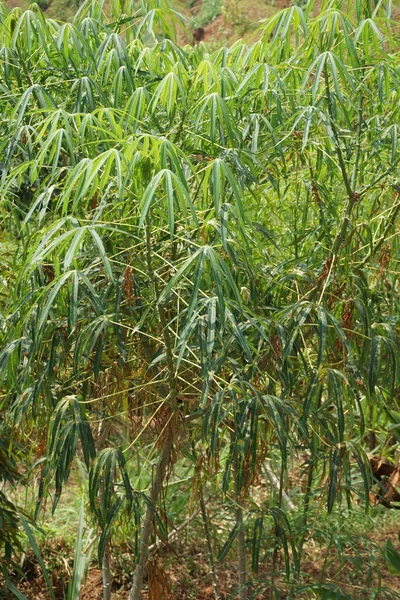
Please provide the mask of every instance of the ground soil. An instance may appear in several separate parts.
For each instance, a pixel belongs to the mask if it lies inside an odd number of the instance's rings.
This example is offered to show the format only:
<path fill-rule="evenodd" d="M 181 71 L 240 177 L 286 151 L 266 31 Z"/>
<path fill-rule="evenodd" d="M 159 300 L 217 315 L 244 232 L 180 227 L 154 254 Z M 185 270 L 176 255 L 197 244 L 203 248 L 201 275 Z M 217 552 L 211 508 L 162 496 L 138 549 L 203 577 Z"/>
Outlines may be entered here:
<path fill-rule="evenodd" d="M 346 548 L 340 559 L 333 549 L 328 552 L 313 541 L 308 543 L 302 558 L 303 582 L 314 582 L 338 585 L 355 600 L 369 598 L 367 587 L 377 585 L 377 573 L 380 572 L 383 587 L 393 591 L 393 598 L 398 598 L 400 593 L 400 577 L 389 573 L 382 559 L 371 571 L 371 554 L 368 550 L 370 543 L 375 547 L 375 557 L 379 555 L 378 546 L 382 548 L 389 537 L 395 546 L 399 546 L 398 525 L 394 523 L 360 537 L 360 542 Z M 148 575 L 146 579 L 143 600 L 211 600 L 215 599 L 204 545 L 200 542 L 193 542 L 183 545 L 175 545 L 160 549 L 152 555 L 148 565 Z M 51 576 L 57 600 L 64 599 L 65 586 L 72 572 L 71 555 L 69 551 L 64 557 L 62 546 L 56 541 L 52 555 L 44 558 Z M 48 600 L 49 596 L 40 571 L 33 556 L 28 554 L 23 569 L 26 578 L 19 581 L 18 588 L 28 600 Z M 234 554 L 218 566 L 218 578 L 221 600 L 232 598 L 237 585 L 237 574 Z M 127 600 L 131 574 L 127 568 L 131 556 L 126 552 L 123 569 L 121 569 L 121 560 L 113 560 L 113 600 Z M 81 595 L 81 600 L 102 600 L 102 584 L 101 571 L 94 563 L 88 573 Z M 266 581 L 271 565 L 261 561 L 259 573 L 253 577 L 256 582 Z M 269 590 L 265 589 L 256 595 L 254 586 L 248 596 L 255 600 L 270 600 Z M 286 598 L 285 585 L 282 584 L 282 598 Z M 369 569 L 372 574 L 368 583 L 366 575 Z M 50 539 L 45 548 L 52 548 Z M 299 600 L 307 596 L 300 595 L 295 597 Z M 121 553 L 121 547 L 114 550 Z M 381 596 L 373 596 L 378 600 Z"/>

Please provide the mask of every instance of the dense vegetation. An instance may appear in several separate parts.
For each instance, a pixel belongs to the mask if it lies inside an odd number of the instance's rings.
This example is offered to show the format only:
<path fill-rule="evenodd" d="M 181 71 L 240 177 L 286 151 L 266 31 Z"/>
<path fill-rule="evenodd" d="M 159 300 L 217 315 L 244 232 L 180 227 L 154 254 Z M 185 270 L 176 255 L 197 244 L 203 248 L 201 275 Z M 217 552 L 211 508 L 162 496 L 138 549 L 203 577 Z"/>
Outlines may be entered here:
<path fill-rule="evenodd" d="M 44 17 L 36 4 L 25 12 L 0 5 L 0 147 L 2 248 L 0 368 L 2 373 L 0 475 L 5 484 L 0 495 L 5 597 L 21 594 L 6 569 L 18 548 L 18 527 L 21 522 L 39 559 L 32 520 L 41 519 L 50 499 L 53 511 L 80 471 L 88 474 L 86 516 L 100 532 L 96 540 L 106 600 L 111 595 L 113 542 L 123 526 L 131 558 L 131 600 L 140 599 L 149 550 L 156 538 L 167 544 L 170 530 L 177 536 L 189 513 L 200 518 L 215 596 L 218 600 L 218 560 L 238 554 L 237 597 L 242 600 L 259 592 L 270 598 L 395 598 L 397 594 L 374 580 L 349 592 L 333 583 L 312 580 L 303 563 L 307 543 L 323 530 L 321 519 L 333 514 L 339 523 L 371 502 L 392 506 L 394 495 L 374 484 L 368 453 L 394 461 L 400 423 L 399 396 L 399 148 L 400 66 L 398 24 L 391 20 L 391 2 L 324 0 L 316 11 L 313 0 L 284 10 L 264 23 L 253 47 L 240 42 L 210 53 L 205 45 L 179 47 L 173 42 L 179 17 L 168 6 L 117 2 L 103 11 L 102 2 L 84 2 L 72 23 L 63 24 Z M 83 571 L 75 569 L 67 598 L 78 598 Z M 22 504 L 21 485 L 37 494 L 36 506 Z M 400 558 L 390 543 L 385 552 L 393 570 Z M 334 543 L 325 530 L 317 542 L 326 550 Z M 80 564 L 82 540 L 78 537 L 75 565 Z"/>

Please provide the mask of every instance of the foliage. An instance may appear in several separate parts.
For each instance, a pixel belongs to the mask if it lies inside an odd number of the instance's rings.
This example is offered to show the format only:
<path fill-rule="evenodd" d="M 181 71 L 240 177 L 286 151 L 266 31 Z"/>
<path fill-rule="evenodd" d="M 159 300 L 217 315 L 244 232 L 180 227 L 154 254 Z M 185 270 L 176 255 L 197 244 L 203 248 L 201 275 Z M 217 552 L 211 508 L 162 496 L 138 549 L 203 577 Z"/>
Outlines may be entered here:
<path fill-rule="evenodd" d="M 246 597 L 244 555 L 251 550 L 254 571 L 272 530 L 273 570 L 288 584 L 301 577 L 301 556 L 314 506 L 322 496 L 328 513 L 361 498 L 367 507 L 372 478 L 366 450 L 383 454 L 391 449 L 386 432 L 398 407 L 399 305 L 398 258 L 399 179 L 398 110 L 400 89 L 397 26 L 390 18 L 391 2 L 324 0 L 318 13 L 312 1 L 283 10 L 263 24 L 259 41 L 250 47 L 240 42 L 209 54 L 206 45 L 180 47 L 174 43 L 177 14 L 157 1 L 146 5 L 115 2 L 106 13 L 102 1 L 83 2 L 72 24 L 45 18 L 36 4 L 25 12 L 0 7 L 1 97 L 1 208 L 4 228 L 11 232 L 18 257 L 16 280 L 2 301 L 0 366 L 4 383 L 1 404 L 7 426 L 14 431 L 13 443 L 26 444 L 30 433 L 35 439 L 35 470 L 40 482 L 37 516 L 48 494 L 55 510 L 78 455 L 88 468 L 90 504 L 101 531 L 99 553 L 104 568 L 113 529 L 125 511 L 134 511 L 131 539 L 137 565 L 131 599 L 139 597 L 152 529 L 166 542 L 168 520 L 156 509 L 177 464 L 190 457 L 195 501 L 205 492 L 228 504 L 236 522 L 218 550 L 222 557 L 237 545 L 241 569 L 241 598 Z M 267 459 L 277 474 L 278 486 L 258 501 L 251 492 Z M 285 506 L 283 491 L 292 469 L 297 469 L 302 493 L 294 515 Z"/>
<path fill-rule="evenodd" d="M 18 516 L 16 507 L 9 499 L 4 491 L 0 489 L 0 568 L 2 572 L 7 568 L 11 561 L 13 550 L 15 548 L 19 548 L 18 529 Z M 7 484 L 14 484 L 19 478 L 16 461 L 18 454 L 18 448 L 13 446 L 10 432 L 3 426 L 1 427 L 0 448 L 0 482 L 2 485 Z M 10 448 L 13 448 L 13 456 L 10 452 Z"/>
<path fill-rule="evenodd" d="M 66 598 L 68 600 L 79 600 L 83 579 L 91 556 L 84 554 L 83 549 L 84 515 L 83 504 L 80 513 L 77 535 L 75 543 L 72 572 L 68 584 Z M 31 549 L 36 558 L 51 600 L 56 599 L 56 591 L 53 586 L 38 544 L 33 531 L 29 524 L 20 513 L 20 518 L 28 540 Z M 8 594 L 12 592 L 14 596 L 20 600 L 26 600 L 25 596 L 19 591 L 12 581 L 9 573 L 4 572 L 6 586 Z M 89 538 L 91 533 L 89 531 Z"/>

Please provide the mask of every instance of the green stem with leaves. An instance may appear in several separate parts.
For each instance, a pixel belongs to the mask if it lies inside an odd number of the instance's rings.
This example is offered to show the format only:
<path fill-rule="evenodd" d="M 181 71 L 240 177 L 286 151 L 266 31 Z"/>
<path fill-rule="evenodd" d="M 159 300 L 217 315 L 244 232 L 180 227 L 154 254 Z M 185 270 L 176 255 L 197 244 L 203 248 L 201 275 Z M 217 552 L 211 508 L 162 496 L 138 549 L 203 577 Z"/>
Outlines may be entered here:
<path fill-rule="evenodd" d="M 324 72 L 325 89 L 328 109 L 329 121 L 335 141 L 335 148 L 338 159 L 343 181 L 346 191 L 348 197 L 343 217 L 340 228 L 334 240 L 329 256 L 332 266 L 334 266 L 339 255 L 340 249 L 345 241 L 348 228 L 350 224 L 351 216 L 358 199 L 353 190 L 345 162 L 341 146 L 341 142 L 336 125 L 331 92 L 330 92 L 328 68 L 325 62 Z"/>
<path fill-rule="evenodd" d="M 172 340 L 169 333 L 165 306 L 157 301 L 160 295 L 152 258 L 151 233 L 151 225 L 150 214 L 146 220 L 146 251 L 148 275 L 153 284 L 165 349 L 169 388 L 166 400 L 169 404 L 171 413 L 166 429 L 165 435 L 151 488 L 150 501 L 146 509 L 145 516 L 141 531 L 139 546 L 139 555 L 133 578 L 133 583 L 128 600 L 140 600 L 152 529 L 154 513 L 170 462 L 173 445 L 175 417 L 177 410 L 177 385 L 173 362 Z"/>

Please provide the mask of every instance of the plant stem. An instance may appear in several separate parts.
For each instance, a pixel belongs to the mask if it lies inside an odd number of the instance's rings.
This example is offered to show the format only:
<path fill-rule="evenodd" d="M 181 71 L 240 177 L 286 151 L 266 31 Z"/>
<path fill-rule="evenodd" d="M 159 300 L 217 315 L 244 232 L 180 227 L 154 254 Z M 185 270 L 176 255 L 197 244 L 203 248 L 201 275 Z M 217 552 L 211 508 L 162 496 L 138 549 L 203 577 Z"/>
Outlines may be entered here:
<path fill-rule="evenodd" d="M 306 535 L 308 522 L 308 518 L 312 487 L 314 472 L 314 461 L 312 461 L 309 466 L 307 479 L 306 490 L 304 498 L 303 513 L 303 520 L 302 529 L 303 529 L 299 546 L 299 554 L 301 555 L 302 550 L 305 542 Z"/>
<path fill-rule="evenodd" d="M 357 189 L 357 183 L 359 167 L 359 163 L 361 154 L 361 139 L 363 120 L 363 107 L 364 97 L 362 93 L 360 92 L 359 104 L 358 109 L 358 123 L 357 127 L 356 148 L 353 170 L 351 181 L 351 185 L 353 190 Z"/>
<path fill-rule="evenodd" d="M 360 198 L 360 195 L 354 192 L 352 186 L 347 170 L 340 143 L 340 139 L 335 121 L 332 99 L 329 84 L 329 75 L 326 63 L 324 69 L 324 78 L 329 120 L 335 142 L 335 149 L 338 159 L 343 181 L 347 195 L 347 201 L 339 230 L 335 237 L 330 251 L 324 264 L 328 269 L 329 273 L 324 279 L 324 284 L 318 302 L 320 304 L 328 284 L 328 280 L 331 275 L 335 271 L 341 248 L 345 241 L 353 210 L 357 202 Z M 308 299 L 314 299 L 318 291 L 318 285 L 312 289 L 308 295 Z M 356 181 L 357 169 L 357 165 L 355 165 L 355 169 L 353 173 L 352 180 Z M 355 161 L 359 162 L 357 156 Z"/>
<path fill-rule="evenodd" d="M 213 588 L 214 592 L 215 600 L 220 600 L 220 597 L 217 579 L 212 547 L 211 536 L 208 521 L 208 517 L 205 504 L 202 484 L 200 484 L 199 489 L 199 496 L 201 512 L 206 540 L 210 570 L 210 575 L 212 579 Z"/>
<path fill-rule="evenodd" d="M 348 200 L 341 226 L 339 231 L 336 236 L 330 253 L 332 264 L 334 263 L 342 244 L 345 240 L 348 227 L 350 223 L 350 219 L 352 212 L 357 200 L 351 185 L 340 144 L 340 140 L 336 126 L 334 116 L 332 98 L 329 85 L 329 76 L 327 67 L 325 63 L 324 74 L 325 86 L 330 124 L 335 141 L 335 148 L 344 184 L 347 192 Z"/>
<path fill-rule="evenodd" d="M 111 600 L 111 572 L 110 557 L 109 540 L 107 540 L 105 547 L 102 563 L 102 578 L 103 600 Z M 104 501 L 105 495 L 105 487 L 104 478 L 101 478 L 99 485 L 99 496 L 100 504 L 103 512 L 105 509 Z"/>
<path fill-rule="evenodd" d="M 329 75 L 328 70 L 325 63 L 324 70 L 324 79 L 330 125 L 332 130 L 335 141 L 335 150 L 338 157 L 339 164 L 342 175 L 343 180 L 349 200 L 353 198 L 354 194 L 351 185 L 343 155 L 340 144 L 340 140 L 336 126 L 331 93 L 330 94 L 329 79 Z"/>
<path fill-rule="evenodd" d="M 245 531 L 243 519 L 243 510 L 240 501 L 239 476 L 238 469 L 238 460 L 236 456 L 235 465 L 235 504 L 236 502 L 235 515 L 236 523 L 238 530 L 238 572 L 239 592 L 238 596 L 239 600 L 247 600 L 247 585 L 246 562 L 246 550 Z"/>
<path fill-rule="evenodd" d="M 246 557 L 245 530 L 243 520 L 243 511 L 241 506 L 238 502 L 236 510 L 236 521 L 238 525 L 238 563 L 239 593 L 239 600 L 247 600 L 247 592 Z"/>
<path fill-rule="evenodd" d="M 212 581 L 215 599 L 216 600 L 220 600 L 220 596 L 219 591 L 213 552 L 212 542 L 211 537 L 206 507 L 204 499 L 203 486 L 200 479 L 198 494 L 199 493 L 200 508 L 202 517 L 203 524 L 206 540 L 209 563 L 210 570 L 210 574 Z M 192 439 L 192 453 L 196 458 L 196 453 L 194 441 Z"/>
<path fill-rule="evenodd" d="M 147 506 L 144 520 L 141 531 L 138 562 L 135 569 L 132 586 L 128 600 L 140 600 L 144 573 L 148 555 L 149 544 L 152 528 L 155 507 L 162 488 L 165 475 L 170 459 L 172 447 L 172 437 L 170 427 L 166 439 L 164 442 L 157 466 L 151 489 L 151 493 L 150 497 L 151 507 Z"/>
<path fill-rule="evenodd" d="M 102 578 L 103 600 L 111 600 L 111 585 L 112 581 L 111 574 L 111 564 L 110 555 L 109 540 L 106 541 L 102 564 Z M 109 419 L 102 421 L 96 443 L 96 448 L 98 452 L 105 447 L 111 428 L 111 422 Z M 99 483 L 99 500 L 102 513 L 104 519 L 104 513 L 106 509 L 105 502 L 105 484 L 103 476 Z"/>
<path fill-rule="evenodd" d="M 139 558 L 135 569 L 132 586 L 129 597 L 130 600 L 140 600 L 144 574 L 149 550 L 149 544 L 152 528 L 154 512 L 160 494 L 171 457 L 176 421 L 173 417 L 177 412 L 177 385 L 173 360 L 172 341 L 169 332 L 165 306 L 158 302 L 159 290 L 152 260 L 151 237 L 151 226 L 150 213 L 146 220 L 146 256 L 148 276 L 152 282 L 157 303 L 158 314 L 162 331 L 166 355 L 166 362 L 169 388 L 168 397 L 171 412 L 171 416 L 167 426 L 166 435 L 158 462 L 150 493 L 150 505 L 147 506 L 144 520 L 141 531 L 139 549 Z"/>

